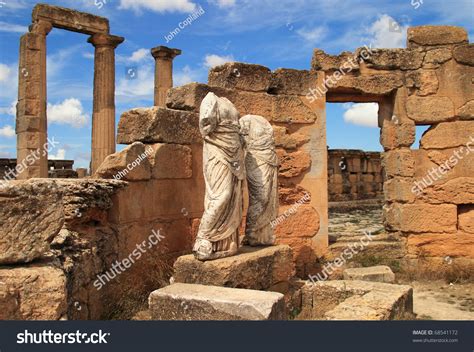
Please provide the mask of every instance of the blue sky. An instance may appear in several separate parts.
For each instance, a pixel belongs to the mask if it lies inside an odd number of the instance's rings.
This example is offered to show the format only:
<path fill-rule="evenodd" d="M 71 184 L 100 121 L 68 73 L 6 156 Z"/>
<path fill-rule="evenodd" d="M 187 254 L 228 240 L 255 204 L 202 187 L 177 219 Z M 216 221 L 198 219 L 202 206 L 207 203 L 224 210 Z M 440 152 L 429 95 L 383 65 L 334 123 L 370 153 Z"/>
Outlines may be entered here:
<path fill-rule="evenodd" d="M 182 49 L 183 54 L 175 59 L 174 73 L 175 85 L 181 85 L 194 81 L 206 83 L 209 67 L 229 61 L 238 61 L 261 64 L 273 69 L 281 67 L 301 69 L 309 69 L 313 48 L 320 48 L 333 55 L 371 43 L 375 48 L 405 47 L 406 31 L 407 26 L 429 24 L 462 26 L 468 30 L 471 42 L 474 32 L 474 0 L 424 0 L 376 0 L 372 1 L 356 0 L 276 0 L 59 0 L 43 0 L 44 3 L 73 8 L 109 18 L 112 34 L 123 36 L 126 40 L 116 51 L 116 89 L 117 123 L 121 113 L 135 107 L 151 106 L 153 99 L 153 59 L 149 53 L 150 48 L 163 45 Z M 90 147 L 93 69 L 93 46 L 87 43 L 87 36 L 56 29 L 48 35 L 48 134 L 61 144 L 53 153 L 52 157 L 75 159 L 75 167 L 87 166 L 90 158 Z M 18 52 L 20 36 L 26 32 L 31 20 L 31 10 L 37 1 L 23 0 L 0 0 L 0 157 L 15 157 L 14 112 L 13 106 L 17 96 Z M 349 148 L 381 151 L 378 128 L 374 127 L 376 107 L 345 104 L 327 104 L 328 144 L 331 148 Z M 165 37 L 201 5 L 205 13 L 190 25 L 183 29 L 166 45 Z M 389 21 L 397 21 L 402 31 L 390 31 Z M 132 80 L 126 73 L 129 68 L 137 69 L 138 78 Z"/>

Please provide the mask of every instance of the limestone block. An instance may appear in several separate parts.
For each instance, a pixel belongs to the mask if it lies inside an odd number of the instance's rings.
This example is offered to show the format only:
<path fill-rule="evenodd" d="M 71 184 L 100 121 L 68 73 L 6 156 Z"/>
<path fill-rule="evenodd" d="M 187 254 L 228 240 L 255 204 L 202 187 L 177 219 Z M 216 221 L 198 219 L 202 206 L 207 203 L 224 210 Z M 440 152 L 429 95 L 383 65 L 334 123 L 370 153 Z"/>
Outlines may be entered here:
<path fill-rule="evenodd" d="M 270 85 L 271 75 L 271 71 L 266 67 L 259 65 L 250 64 L 235 62 L 231 62 L 212 68 L 209 72 L 208 82 L 210 86 L 215 86 L 223 88 L 243 90 L 255 92 L 267 92 Z"/>
<path fill-rule="evenodd" d="M 470 100 L 456 111 L 456 116 L 457 116 L 462 120 L 474 120 L 474 100 Z"/>
<path fill-rule="evenodd" d="M 279 195 L 280 204 L 291 205 L 297 202 L 308 203 L 311 199 L 311 194 L 304 188 L 298 185 L 286 185 L 280 184 L 278 189 Z"/>
<path fill-rule="evenodd" d="M 291 248 L 287 246 L 249 247 L 243 246 L 237 255 L 220 259 L 205 262 L 195 259 L 193 255 L 180 256 L 174 264 L 174 282 L 179 283 L 188 283 L 208 285 L 245 288 L 259 290 L 265 290 L 280 282 L 288 281 L 294 274 L 294 267 Z"/>
<path fill-rule="evenodd" d="M 154 153 L 153 149 L 149 146 L 146 146 L 140 142 L 135 142 L 121 151 L 110 155 L 104 160 L 97 170 L 96 174 L 99 178 L 112 179 L 110 178 L 121 179 L 128 181 L 138 181 L 149 180 L 151 177 L 151 166 L 148 157 Z"/>
<path fill-rule="evenodd" d="M 470 66 L 474 66 L 474 44 L 466 44 L 468 45 L 464 45 L 456 47 L 453 52 L 453 56 L 456 61 L 461 64 L 469 65 Z"/>
<path fill-rule="evenodd" d="M 410 118 L 418 124 L 427 124 L 438 123 L 448 121 L 453 119 L 455 114 L 454 111 L 454 105 L 451 99 L 447 97 L 434 97 L 436 96 L 425 97 L 409 96 L 406 107 L 408 116 Z"/>
<path fill-rule="evenodd" d="M 272 122 L 289 123 L 313 123 L 318 119 L 318 114 L 310 107 L 308 99 L 302 96 L 276 95 L 273 101 Z"/>
<path fill-rule="evenodd" d="M 191 110 L 198 111 L 201 103 L 205 96 L 211 91 L 220 97 L 226 97 L 231 100 L 232 94 L 231 90 L 211 86 L 204 84 L 194 82 L 181 86 L 172 88 L 168 91 L 166 105 L 169 109 L 184 110 Z"/>
<path fill-rule="evenodd" d="M 454 204 L 474 204 L 474 177 L 459 177 L 440 184 L 438 184 L 423 190 L 423 194 L 419 198 L 424 202 L 435 204 L 449 203 Z"/>
<path fill-rule="evenodd" d="M 427 51 L 424 59 L 423 66 L 425 68 L 438 68 L 439 66 L 452 58 L 452 50 L 449 48 L 438 48 Z"/>
<path fill-rule="evenodd" d="M 473 133 L 474 135 L 474 121 L 457 121 L 455 122 L 451 122 L 441 123 L 431 127 L 431 128 L 424 133 L 420 141 L 420 147 L 426 149 L 442 149 L 459 147 L 464 146 L 468 143 L 474 140 Z"/>
<path fill-rule="evenodd" d="M 406 70 L 418 70 L 421 66 L 425 55 L 420 49 L 376 49 L 366 59 L 367 66 L 375 69 L 384 70 L 393 70 L 397 69 Z"/>
<path fill-rule="evenodd" d="M 297 132 L 295 133 L 289 134 L 287 128 L 282 126 L 272 126 L 274 132 L 275 144 L 277 147 L 281 147 L 285 149 L 296 149 L 302 145 L 307 143 L 310 139 L 309 137 L 303 134 Z"/>
<path fill-rule="evenodd" d="M 392 271 L 389 266 L 380 265 L 382 266 L 377 266 L 358 268 L 348 268 L 343 271 L 344 280 L 356 280 L 377 282 L 388 283 L 394 283 L 395 279 L 395 275 Z"/>
<path fill-rule="evenodd" d="M 423 234 L 414 234 L 407 237 L 407 250 L 409 255 L 419 256 L 421 255 L 428 257 L 439 257 L 446 258 L 447 256 L 452 257 L 466 257 L 474 259 L 474 236 L 470 233 L 460 233 L 446 234 L 429 233 Z"/>
<path fill-rule="evenodd" d="M 409 27 L 407 33 L 407 48 L 415 48 L 419 46 L 430 46 L 466 43 L 468 42 L 468 36 L 466 31 L 462 27 L 450 26 L 433 26 L 428 25 L 422 26 Z"/>
<path fill-rule="evenodd" d="M 384 320 L 407 319 L 413 318 L 413 291 L 411 287 L 406 285 L 397 285 L 385 283 L 373 282 L 354 280 L 333 280 L 329 281 L 319 281 L 315 283 L 308 282 L 302 288 L 302 313 L 298 318 L 316 320 Z"/>
<path fill-rule="evenodd" d="M 333 84 L 329 83 L 329 90 L 333 90 L 334 92 L 352 90 L 359 93 L 379 95 L 387 95 L 403 85 L 403 80 L 401 75 L 396 73 L 390 73 L 388 74 L 376 74 L 355 76 L 349 75 L 344 76 Z"/>
<path fill-rule="evenodd" d="M 0 187 L 0 264 L 12 264 L 30 262 L 40 257 L 49 250 L 51 241 L 59 232 L 64 223 L 64 214 L 62 200 L 62 193 L 59 189 L 57 184 L 46 179 L 31 179 L 27 181 L 12 181 L 4 187 Z"/>
<path fill-rule="evenodd" d="M 386 173 L 389 178 L 397 176 L 410 177 L 414 176 L 415 161 L 411 150 L 405 149 L 400 149 L 386 152 L 382 154 L 382 164 Z"/>
<path fill-rule="evenodd" d="M 332 55 L 326 54 L 323 50 L 319 49 L 314 49 L 311 65 L 312 70 L 320 71 L 329 71 L 338 70 L 342 68 L 345 72 L 350 68 L 354 71 L 359 69 L 359 62 L 356 58 L 356 56 L 354 53 L 346 51 L 338 55 Z"/>
<path fill-rule="evenodd" d="M 199 120 L 198 115 L 192 112 L 175 110 L 159 107 L 153 107 L 151 108 L 143 108 L 133 109 L 122 114 L 119 122 L 117 136 L 117 143 L 122 144 L 131 144 L 135 142 L 152 143 L 199 144 L 203 142 L 199 132 L 199 128 L 198 124 Z"/>
<path fill-rule="evenodd" d="M 183 179 L 192 177 L 192 151 L 190 147 L 184 145 L 174 144 L 154 144 L 150 146 L 154 151 L 148 156 L 151 167 L 151 177 L 155 179 Z"/>
<path fill-rule="evenodd" d="M 293 254 L 293 260 L 296 266 L 296 273 L 298 277 L 306 277 L 309 272 L 314 272 L 317 268 L 318 257 L 316 255 L 318 249 L 315 243 L 314 238 L 304 237 L 277 237 L 276 243 L 280 245 L 287 245 L 291 247 Z"/>
<path fill-rule="evenodd" d="M 280 68 L 272 72 L 269 90 L 270 94 L 287 95 L 293 95 L 306 96 L 310 89 L 311 88 L 316 88 L 318 83 L 318 73 L 313 71 Z"/>
<path fill-rule="evenodd" d="M 414 142 L 415 142 L 416 128 L 415 122 L 409 119 L 405 119 L 396 123 L 390 120 L 384 120 L 382 129 L 381 134 L 381 143 L 385 150 L 390 150 L 399 148 L 404 147 L 411 147 Z"/>
<path fill-rule="evenodd" d="M 277 149 L 277 153 L 280 163 L 279 176 L 287 178 L 297 177 L 310 168 L 311 164 L 311 156 L 306 152 L 301 150 L 289 153 L 281 149 Z"/>
<path fill-rule="evenodd" d="M 52 23 L 54 27 L 60 28 L 82 33 L 88 34 L 101 33 L 105 34 L 109 33 L 109 23 L 108 19 L 87 13 L 61 7 L 44 4 L 38 4 L 33 8 L 32 16 L 33 22 L 40 20 L 44 20 Z"/>
<path fill-rule="evenodd" d="M 312 206 L 308 204 L 299 204 L 298 203 L 288 206 L 280 206 L 275 232 L 277 238 L 290 237 L 305 237 L 312 238 L 318 233 L 320 226 L 320 217 L 316 209 Z"/>
<path fill-rule="evenodd" d="M 179 283 L 177 283 L 152 292 L 149 297 L 149 305 L 152 319 L 157 320 L 285 320 L 285 306 L 284 297 L 281 293 L 232 288 Z"/>
<path fill-rule="evenodd" d="M 450 204 L 435 205 L 419 204 L 407 204 L 401 205 L 396 204 L 384 208 L 385 220 L 389 228 L 395 230 L 399 230 L 406 233 L 424 233 L 428 232 L 435 233 L 453 233 L 457 231 L 457 206 Z"/>
<path fill-rule="evenodd" d="M 53 267 L 38 265 L 31 265 L 33 266 L 12 268 L 6 267 L 0 268 L 0 320 L 57 320 L 66 315 L 67 309 L 67 302 L 66 279 L 62 270 Z"/>
<path fill-rule="evenodd" d="M 437 76 L 434 70 L 419 70 L 417 71 L 412 71 L 406 74 L 405 78 L 407 87 L 411 87 L 416 89 L 416 95 L 421 96 L 425 96 L 434 94 L 438 91 L 439 83 Z"/>
<path fill-rule="evenodd" d="M 414 202 L 415 198 L 415 194 L 412 190 L 413 186 L 413 182 L 411 182 L 402 178 L 393 178 L 385 182 L 383 186 L 385 198 L 387 201 L 392 202 L 410 203 Z"/>
<path fill-rule="evenodd" d="M 474 205 L 466 205 L 464 206 L 460 206 L 458 216 L 459 230 L 467 233 L 474 234 Z"/>

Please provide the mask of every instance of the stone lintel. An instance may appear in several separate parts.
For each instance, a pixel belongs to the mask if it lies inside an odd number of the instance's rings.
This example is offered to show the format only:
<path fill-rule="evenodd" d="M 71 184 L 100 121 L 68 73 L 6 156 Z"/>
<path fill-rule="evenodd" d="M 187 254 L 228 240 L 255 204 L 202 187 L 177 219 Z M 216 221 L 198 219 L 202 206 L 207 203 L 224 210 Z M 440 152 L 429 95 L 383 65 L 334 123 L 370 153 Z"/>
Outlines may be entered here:
<path fill-rule="evenodd" d="M 169 48 L 165 46 L 157 46 L 159 47 L 152 48 L 151 51 L 152 56 L 156 59 L 160 58 L 161 59 L 173 60 L 176 56 L 181 55 L 182 51 L 180 49 L 170 48 Z"/>
<path fill-rule="evenodd" d="M 51 23 L 53 27 L 91 35 L 97 33 L 108 34 L 110 28 L 108 19 L 90 14 L 66 8 L 44 4 L 37 4 L 34 8 L 32 14 L 32 19 L 33 23 L 43 20 Z"/>

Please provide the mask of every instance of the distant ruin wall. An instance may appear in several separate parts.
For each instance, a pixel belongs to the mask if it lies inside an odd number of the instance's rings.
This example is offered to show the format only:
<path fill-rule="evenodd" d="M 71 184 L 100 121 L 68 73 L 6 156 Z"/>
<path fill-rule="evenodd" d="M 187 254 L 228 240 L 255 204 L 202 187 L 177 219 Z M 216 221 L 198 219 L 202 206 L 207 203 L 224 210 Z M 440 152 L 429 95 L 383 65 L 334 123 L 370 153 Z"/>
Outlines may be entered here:
<path fill-rule="evenodd" d="M 383 198 L 383 183 L 384 181 L 383 170 L 381 166 L 381 152 L 367 152 L 360 150 L 330 149 L 328 152 L 328 181 L 329 201 L 334 202 Z"/>

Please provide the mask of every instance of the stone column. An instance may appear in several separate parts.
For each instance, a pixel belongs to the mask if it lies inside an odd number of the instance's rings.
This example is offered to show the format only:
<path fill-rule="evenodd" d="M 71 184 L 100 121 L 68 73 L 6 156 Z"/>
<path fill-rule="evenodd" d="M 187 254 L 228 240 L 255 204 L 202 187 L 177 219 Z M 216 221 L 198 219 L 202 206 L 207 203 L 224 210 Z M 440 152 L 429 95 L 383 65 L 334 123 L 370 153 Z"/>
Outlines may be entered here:
<path fill-rule="evenodd" d="M 16 179 L 43 178 L 48 178 L 47 119 L 46 115 L 47 99 L 46 76 L 46 37 L 52 28 L 52 24 L 46 21 L 40 20 L 30 26 L 30 32 L 22 36 L 20 42 L 18 99 L 16 122 L 17 144 L 17 162 Z"/>
<path fill-rule="evenodd" d="M 177 49 L 173 49 L 163 46 L 159 46 L 151 49 L 151 53 L 155 60 L 155 76 L 154 99 L 154 105 L 156 106 L 165 107 L 167 93 L 169 89 L 173 87 L 173 80 L 172 76 L 173 66 L 173 59 L 177 56 L 181 54 L 181 50 Z"/>
<path fill-rule="evenodd" d="M 107 34 L 94 34 L 89 38 L 88 42 L 95 46 L 94 80 L 93 101 L 92 134 L 91 163 L 91 175 L 95 172 L 107 156 L 114 153 L 116 148 L 115 137 L 115 48 L 124 41 L 124 38 Z"/>

